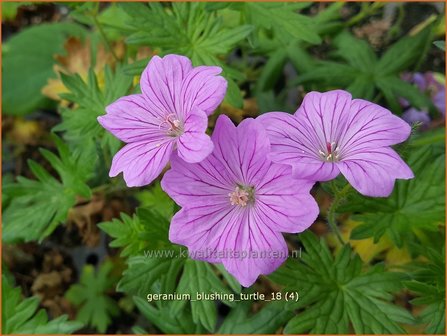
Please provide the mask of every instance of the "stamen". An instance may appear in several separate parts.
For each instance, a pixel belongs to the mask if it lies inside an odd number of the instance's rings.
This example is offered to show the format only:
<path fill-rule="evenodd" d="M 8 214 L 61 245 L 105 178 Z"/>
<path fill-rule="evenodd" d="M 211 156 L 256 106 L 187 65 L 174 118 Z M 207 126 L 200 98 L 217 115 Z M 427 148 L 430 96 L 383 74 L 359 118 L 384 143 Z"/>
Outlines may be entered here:
<path fill-rule="evenodd" d="M 165 124 L 168 126 L 167 133 L 170 137 L 171 136 L 175 137 L 180 135 L 183 134 L 183 129 L 182 124 L 180 120 L 175 118 L 176 117 L 174 114 L 170 114 L 166 116 L 166 118 L 160 123 L 159 128 L 161 129 Z"/>
<path fill-rule="evenodd" d="M 336 142 L 327 142 L 326 145 L 326 151 L 320 149 L 318 152 L 322 160 L 323 160 L 327 162 L 335 162 L 339 161 L 340 157 L 340 150 L 339 146 L 337 146 Z"/>
<path fill-rule="evenodd" d="M 230 201 L 231 205 L 238 205 L 242 207 L 246 207 L 248 203 L 253 200 L 253 188 L 245 188 L 237 186 L 234 191 L 228 194 Z"/>

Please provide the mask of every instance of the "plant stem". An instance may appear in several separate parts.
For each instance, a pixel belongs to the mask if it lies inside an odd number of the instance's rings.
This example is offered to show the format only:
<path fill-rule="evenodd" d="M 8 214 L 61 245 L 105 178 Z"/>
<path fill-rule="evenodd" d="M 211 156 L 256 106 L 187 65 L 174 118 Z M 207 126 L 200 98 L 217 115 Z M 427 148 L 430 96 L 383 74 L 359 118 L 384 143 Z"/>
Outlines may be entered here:
<path fill-rule="evenodd" d="M 376 11 L 382 7 L 383 7 L 383 4 L 379 3 L 374 3 L 370 5 L 366 3 L 362 3 L 361 7 L 361 11 L 350 19 L 345 25 L 348 27 L 352 26 L 359 22 L 368 16 L 375 14 Z"/>
<path fill-rule="evenodd" d="M 114 52 L 113 48 L 104 31 L 101 24 L 98 19 L 97 16 L 98 15 L 93 15 L 92 17 L 95 24 L 102 37 L 105 42 L 108 49 L 111 53 L 115 60 L 116 61 L 118 62 L 119 60 L 115 52 Z"/>
<path fill-rule="evenodd" d="M 341 245 L 345 245 L 345 243 L 343 239 L 340 231 L 337 225 L 336 216 L 336 211 L 339 205 L 343 202 L 346 195 L 350 190 L 351 187 L 349 183 L 342 188 L 344 189 L 339 190 L 335 188 L 335 184 L 333 184 L 333 189 L 335 192 L 335 196 L 333 201 L 327 212 L 327 221 L 329 226 L 336 236 Z"/>
<path fill-rule="evenodd" d="M 99 186 L 98 186 L 91 189 L 92 193 L 104 192 L 104 193 L 108 194 L 120 191 L 124 191 L 129 189 L 127 187 L 122 185 L 108 184 L 104 184 Z"/>

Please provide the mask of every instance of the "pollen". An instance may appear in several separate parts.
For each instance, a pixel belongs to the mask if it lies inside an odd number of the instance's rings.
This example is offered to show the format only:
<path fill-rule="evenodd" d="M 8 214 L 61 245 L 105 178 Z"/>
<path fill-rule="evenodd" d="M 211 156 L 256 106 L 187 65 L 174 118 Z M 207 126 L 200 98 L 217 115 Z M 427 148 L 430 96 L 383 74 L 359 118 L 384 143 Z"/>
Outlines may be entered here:
<path fill-rule="evenodd" d="M 238 205 L 243 207 L 247 206 L 247 205 L 250 200 L 250 193 L 247 191 L 237 186 L 234 191 L 228 194 L 230 201 L 231 205 Z"/>
<path fill-rule="evenodd" d="M 178 120 L 174 114 L 170 114 L 166 116 L 166 117 L 159 125 L 160 129 L 166 127 L 167 129 L 166 128 L 167 135 L 174 137 L 175 137 L 179 136 L 183 134 L 183 127 L 182 123 L 179 119 Z"/>
<path fill-rule="evenodd" d="M 327 142 L 326 144 L 326 148 L 324 149 L 320 149 L 318 153 L 321 159 L 327 162 L 338 162 L 340 159 L 340 149 L 335 142 Z"/>

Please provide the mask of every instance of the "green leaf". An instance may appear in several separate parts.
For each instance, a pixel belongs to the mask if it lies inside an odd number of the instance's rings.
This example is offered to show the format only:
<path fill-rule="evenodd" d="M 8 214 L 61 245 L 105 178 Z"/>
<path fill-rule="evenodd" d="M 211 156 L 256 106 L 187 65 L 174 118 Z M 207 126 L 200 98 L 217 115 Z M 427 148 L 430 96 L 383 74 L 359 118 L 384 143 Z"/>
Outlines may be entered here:
<path fill-rule="evenodd" d="M 105 333 L 109 324 L 111 323 L 111 317 L 118 315 L 119 311 L 117 303 L 106 294 L 114 287 L 116 280 L 111 273 L 113 266 L 112 262 L 104 262 L 96 273 L 93 265 L 85 265 L 79 283 L 71 286 L 66 293 L 65 298 L 76 306 L 78 306 L 78 310 L 76 319 L 87 325 L 94 327 L 101 333 Z"/>
<path fill-rule="evenodd" d="M 30 2 L 4 2 L 2 6 L 2 19 L 4 22 L 12 20 L 14 20 L 20 7 L 26 7 L 32 5 L 32 3 Z"/>
<path fill-rule="evenodd" d="M 283 3 L 246 2 L 248 3 L 244 3 L 244 13 L 250 23 L 254 25 L 268 30 L 273 29 L 277 35 L 281 35 L 285 34 L 292 38 L 305 41 L 313 44 L 317 44 L 321 42 L 321 39 L 317 33 L 311 17 L 306 16 L 296 13 L 296 9 L 295 4 Z"/>
<path fill-rule="evenodd" d="M 311 81 L 322 81 L 323 83 L 344 86 L 348 86 L 360 73 L 358 70 L 348 65 L 333 62 L 329 61 L 322 61 L 315 63 L 315 69 L 298 76 L 297 83 L 301 83 Z"/>
<path fill-rule="evenodd" d="M 168 234 L 169 220 L 155 210 L 146 208 L 137 208 L 137 214 L 132 217 L 122 213 L 121 220 L 113 219 L 109 222 L 104 222 L 97 225 L 115 240 L 110 242 L 110 247 L 122 248 L 121 257 L 135 256 L 142 252 L 145 248 L 160 249 L 171 245 L 168 240 Z"/>
<path fill-rule="evenodd" d="M 254 28 L 248 25 L 240 25 L 236 27 L 225 27 L 221 18 L 214 12 L 204 11 L 206 3 L 173 3 L 171 12 L 155 3 L 148 6 L 131 4 L 124 5 L 124 9 L 132 13 L 134 33 L 127 38 L 128 43 L 145 44 L 160 48 L 164 54 L 174 53 L 186 55 L 192 59 L 195 65 L 207 64 L 198 61 L 202 59 L 210 59 L 214 65 L 219 65 L 218 56 L 225 55 L 234 49 L 235 45 L 248 36 Z M 148 30 L 148 23 L 151 21 L 155 23 Z"/>
<path fill-rule="evenodd" d="M 210 264 L 205 262 L 188 259 L 186 260 L 182 276 L 176 292 L 190 294 L 193 299 L 198 293 L 213 293 L 230 294 L 231 292 L 223 285 L 214 272 Z M 192 300 L 190 301 L 193 320 L 195 323 L 199 323 L 210 332 L 214 330 L 217 322 L 217 313 L 216 304 L 214 301 L 206 300 Z M 175 301 L 171 310 L 174 315 L 180 312 L 186 303 L 186 301 Z M 229 302 L 225 302 L 229 305 L 233 304 Z"/>
<path fill-rule="evenodd" d="M 373 75 L 376 65 L 377 61 L 377 57 L 369 43 L 363 40 L 356 38 L 349 33 L 345 32 L 338 35 L 334 42 L 335 46 L 337 46 L 338 50 L 336 54 L 342 57 L 353 67 L 365 73 Z"/>
<path fill-rule="evenodd" d="M 196 334 L 203 333 L 204 329 L 199 325 L 194 322 L 191 313 L 190 309 L 184 309 L 178 315 L 171 314 L 171 308 L 172 302 L 168 302 L 167 304 L 161 304 L 159 300 L 156 307 L 150 304 L 146 300 L 141 297 L 134 297 L 134 301 L 137 307 L 144 317 L 145 317 L 165 334 Z"/>
<path fill-rule="evenodd" d="M 371 76 L 363 74 L 359 74 L 347 88 L 346 90 L 352 94 L 353 98 L 359 98 L 367 100 L 373 100 L 375 90 L 373 85 L 371 85 Z"/>
<path fill-rule="evenodd" d="M 70 92 L 62 95 L 64 99 L 75 104 L 76 109 L 66 108 L 61 111 L 63 121 L 54 128 L 55 131 L 63 131 L 65 140 L 69 142 L 72 147 L 74 152 L 80 155 L 89 155 L 95 159 L 91 165 L 93 170 L 97 159 L 95 142 L 100 143 L 100 147 L 106 149 L 109 156 L 114 155 L 119 148 L 120 141 L 107 131 L 98 123 L 97 118 L 105 113 L 105 107 L 123 95 L 128 94 L 132 81 L 132 77 L 126 75 L 122 70 L 119 64 L 113 72 L 108 65 L 105 68 L 105 84 L 102 92 L 99 88 L 97 76 L 91 68 L 89 72 L 88 79 L 85 81 L 77 74 L 69 76 L 61 73 L 61 78 L 65 86 L 69 89 Z"/>
<path fill-rule="evenodd" d="M 385 272 L 381 265 L 377 265 L 362 273 L 362 262 L 358 255 L 354 254 L 350 246 L 346 244 L 334 258 L 324 240 L 318 240 L 314 234 L 307 232 L 299 235 L 305 251 L 300 260 L 291 260 L 270 276 L 272 280 L 284 285 L 286 292 L 298 292 L 299 300 L 295 303 L 289 303 L 291 309 L 299 309 L 298 314 L 289 321 L 284 330 L 285 333 L 303 334 L 307 333 L 326 334 L 337 334 L 352 333 L 350 325 L 355 333 L 366 334 L 405 333 L 398 323 L 413 323 L 414 319 L 408 311 L 391 303 L 393 298 L 392 294 L 401 288 L 402 274 L 389 272 Z"/>
<path fill-rule="evenodd" d="M 386 233 L 398 247 L 402 247 L 404 243 L 413 240 L 423 230 L 434 232 L 438 231 L 438 226 L 444 223 L 444 215 L 445 203 L 443 195 L 445 194 L 444 179 L 444 173 L 445 161 L 443 153 L 439 154 L 434 146 L 423 146 L 419 148 L 412 148 L 408 162 L 414 173 L 414 179 L 408 180 L 397 180 L 392 194 L 386 198 L 369 198 L 358 195 L 353 196 L 339 211 L 361 212 L 361 214 L 353 216 L 354 219 L 363 223 L 352 231 L 350 239 L 361 239 L 373 237 L 376 242 Z"/>
<path fill-rule="evenodd" d="M 76 196 L 90 198 L 91 192 L 86 182 L 89 178 L 88 168 L 79 158 L 69 153 L 67 145 L 54 135 L 53 139 L 56 144 L 59 156 L 47 150 L 41 149 L 43 155 L 60 176 L 61 182 L 53 177 L 40 165 L 32 160 L 28 161 L 29 167 L 37 180 L 32 180 L 19 176 L 16 183 L 8 183 L 3 186 L 3 192 L 10 201 L 3 213 L 3 241 L 8 242 L 42 240 L 53 232 L 56 227 L 66 219 L 69 209 L 76 204 Z"/>
<path fill-rule="evenodd" d="M 438 48 L 444 51 L 445 51 L 445 41 L 434 41 L 433 44 Z"/>
<path fill-rule="evenodd" d="M 215 266 L 219 271 L 222 275 L 224 279 L 225 279 L 229 286 L 234 292 L 239 293 L 241 292 L 241 286 L 239 282 L 227 271 L 223 265 L 224 264 L 215 264 Z"/>
<path fill-rule="evenodd" d="M 426 28 L 415 36 L 407 36 L 400 39 L 394 44 L 388 48 L 379 61 L 377 65 L 377 73 L 382 76 L 399 73 L 401 71 L 406 70 L 420 57 L 420 53 L 429 38 L 431 34 L 431 25 Z"/>
<path fill-rule="evenodd" d="M 162 215 L 169 220 L 172 216 L 174 207 L 174 203 L 172 199 L 163 191 L 159 182 L 156 182 L 150 189 L 139 192 L 136 196 L 142 207 L 150 208 L 156 211 Z"/>
<path fill-rule="evenodd" d="M 293 312 L 285 308 L 284 301 L 277 301 L 268 304 L 260 311 L 250 316 L 249 312 L 251 304 L 245 302 L 241 302 L 234 308 L 230 312 L 219 329 L 218 334 L 275 334 L 281 326 L 282 326 L 293 316 Z"/>
<path fill-rule="evenodd" d="M 422 323 L 427 325 L 425 331 L 428 334 L 445 334 L 445 246 L 441 249 L 436 249 L 425 246 L 419 248 L 428 259 L 429 262 L 414 264 L 413 279 L 404 283 L 407 288 L 418 296 L 410 302 L 414 305 L 426 305 L 418 317 Z"/>
<path fill-rule="evenodd" d="M 282 70 L 284 66 L 287 61 L 287 50 L 280 49 L 276 51 L 270 55 L 267 62 L 262 69 L 259 77 L 256 83 L 256 91 L 259 92 L 269 91 L 269 90 L 273 89 L 277 81 L 281 74 Z"/>
<path fill-rule="evenodd" d="M 140 76 L 144 70 L 147 65 L 148 65 L 149 59 L 142 59 L 129 64 L 123 66 L 122 69 L 123 73 L 129 76 Z"/>
<path fill-rule="evenodd" d="M 13 288 L 8 279 L 3 275 L 2 280 L 2 334 L 70 334 L 83 327 L 82 323 L 75 321 L 68 321 L 67 315 L 63 315 L 55 319 L 48 321 L 48 317 L 44 309 L 38 310 L 39 300 L 36 296 L 24 299 L 22 297 L 20 288 Z"/>
<path fill-rule="evenodd" d="M 128 259 L 128 269 L 124 272 L 122 277 L 117 286 L 117 291 L 121 292 L 125 292 L 129 294 L 146 297 L 147 293 L 153 293 L 152 287 L 157 283 L 163 283 L 164 287 L 168 284 L 176 281 L 177 276 L 181 270 L 184 261 L 185 260 L 179 257 L 178 251 L 174 249 L 170 250 L 152 251 L 151 255 L 139 256 L 132 257 Z"/>
<path fill-rule="evenodd" d="M 391 106 L 399 106 L 398 97 L 404 98 L 409 101 L 410 105 L 423 110 L 429 110 L 427 109 L 435 110 L 432 101 L 422 92 L 416 87 L 404 81 L 397 77 L 393 76 L 382 77 L 375 80 L 377 85 L 381 90 L 382 92 L 387 93 L 386 96 L 388 102 Z"/>
<path fill-rule="evenodd" d="M 150 293 L 174 293 L 189 294 L 192 299 L 189 303 L 184 300 L 173 301 L 169 303 L 169 316 L 178 316 L 191 307 L 192 318 L 195 325 L 200 325 L 209 331 L 214 331 L 217 319 L 216 302 L 208 300 L 195 300 L 197 293 L 214 293 L 231 294 L 228 288 L 224 286 L 212 268 L 210 264 L 189 259 L 185 260 L 187 253 L 182 254 L 179 250 L 171 249 L 160 251 L 153 251 L 150 255 L 131 257 L 128 261 L 129 266 L 118 285 L 117 290 L 141 297 L 145 297 Z M 160 313 L 156 310 L 167 311 L 165 307 L 157 303 L 157 309 L 153 306 L 146 308 L 149 320 L 155 319 Z M 174 318 L 156 324 L 163 330 L 173 330 Z M 229 306 L 234 304 L 229 301 L 222 301 Z M 180 281 L 177 280 L 181 273 Z"/>
<path fill-rule="evenodd" d="M 416 147 L 431 145 L 442 147 L 441 152 L 445 151 L 444 150 L 445 139 L 446 131 L 445 133 L 445 128 L 438 128 L 436 129 L 435 129 L 430 132 L 423 132 L 412 135 L 411 140 L 411 146 Z"/>
<path fill-rule="evenodd" d="M 121 220 L 115 218 L 108 222 L 99 223 L 98 226 L 105 232 L 114 239 L 110 242 L 109 246 L 116 248 L 123 248 L 120 255 L 123 257 L 132 256 L 144 249 L 147 243 L 143 240 L 140 239 L 140 233 L 144 231 L 144 227 L 137 216 L 130 217 L 127 214 L 121 213 Z"/>
<path fill-rule="evenodd" d="M 234 81 L 241 74 L 227 65 L 227 63 L 222 60 L 231 52 L 253 31 L 253 25 L 240 25 L 236 27 L 228 27 L 216 11 L 205 11 L 206 3 L 194 2 L 191 3 L 172 3 L 172 10 L 154 3 L 148 6 L 137 4 L 122 4 L 123 8 L 132 16 L 133 21 L 128 23 L 135 29 L 126 40 L 129 44 L 149 45 L 160 50 L 160 55 L 173 54 L 179 54 L 187 56 L 191 59 L 194 66 L 205 65 L 214 65 L 221 66 L 224 70 L 223 76 L 229 81 L 226 102 L 236 107 L 242 106 L 242 98 L 240 90 Z M 138 74 L 145 66 L 144 62 L 138 62 L 133 65 L 126 66 L 125 71 L 130 74 Z"/>
<path fill-rule="evenodd" d="M 400 79 L 400 72 L 409 68 L 420 59 L 420 51 L 425 45 L 430 36 L 430 28 L 428 27 L 412 38 L 408 36 L 393 44 L 379 60 L 370 45 L 365 41 L 353 37 L 350 33 L 342 32 L 333 41 L 337 49 L 331 54 L 331 59 L 322 61 L 315 61 L 312 67 L 312 60 L 307 59 L 304 52 L 299 53 L 304 57 L 304 65 L 300 65 L 298 59 L 294 61 L 295 67 L 302 72 L 293 85 L 304 83 L 311 84 L 311 89 L 322 91 L 322 85 L 327 89 L 342 88 L 347 90 L 356 98 L 372 100 L 379 90 L 388 103 L 388 108 L 399 115 L 402 109 L 399 103 L 399 97 L 404 97 L 414 106 L 418 108 L 430 108 L 434 113 L 435 109 L 429 98 L 415 88 Z"/>
<path fill-rule="evenodd" d="M 228 81 L 228 85 L 226 95 L 224 101 L 233 106 L 237 108 L 242 108 L 243 104 L 243 99 L 242 94 L 238 86 L 235 81 L 229 78 L 226 80 Z"/>
<path fill-rule="evenodd" d="M 23 115 L 31 112 L 37 108 L 42 107 L 46 99 L 41 93 L 41 89 L 47 82 L 48 78 L 54 77 L 53 66 L 55 63 L 54 55 L 64 53 L 63 45 L 67 37 L 72 36 L 83 36 L 85 32 L 81 26 L 71 23 L 55 23 L 53 24 L 42 24 L 25 29 L 9 39 L 3 46 L 3 83 L 6 83 L 2 87 L 2 109 L 4 114 Z"/>

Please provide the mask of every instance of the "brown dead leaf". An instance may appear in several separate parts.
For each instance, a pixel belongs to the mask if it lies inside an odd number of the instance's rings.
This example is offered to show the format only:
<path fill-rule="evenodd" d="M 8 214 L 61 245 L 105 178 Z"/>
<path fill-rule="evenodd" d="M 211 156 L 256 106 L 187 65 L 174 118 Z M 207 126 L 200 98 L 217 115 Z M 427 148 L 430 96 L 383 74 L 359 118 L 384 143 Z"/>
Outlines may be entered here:
<path fill-rule="evenodd" d="M 121 199 L 113 199 L 109 201 L 108 200 L 107 206 L 103 208 L 102 215 L 102 220 L 105 221 L 109 221 L 113 219 L 114 218 L 118 218 L 122 212 L 129 213 L 130 210 Z"/>
<path fill-rule="evenodd" d="M 259 114 L 259 109 L 255 98 L 247 98 L 249 99 L 244 99 L 244 101 L 242 109 L 236 108 L 226 103 L 222 103 L 221 108 L 220 106 L 221 113 L 226 115 L 230 117 L 233 121 L 239 123 L 245 118 L 251 117 L 255 117 Z"/>
<path fill-rule="evenodd" d="M 17 117 L 12 119 L 7 131 L 5 135 L 7 139 L 18 145 L 37 145 L 40 138 L 43 134 L 43 130 L 41 126 L 38 121 L 32 120 L 26 120 L 20 117 Z"/>
<path fill-rule="evenodd" d="M 99 194 L 94 194 L 92 198 L 88 203 L 79 205 L 75 207 L 70 209 L 68 216 L 67 223 L 68 226 L 75 226 L 78 230 L 81 237 L 83 241 L 87 246 L 92 247 L 97 246 L 100 240 L 99 230 L 94 219 L 94 217 L 102 213 L 105 204 L 103 196 Z"/>
<path fill-rule="evenodd" d="M 63 281 L 62 277 L 60 273 L 56 271 L 53 271 L 49 273 L 42 273 L 37 276 L 34 281 L 31 289 L 34 295 L 39 296 L 42 300 L 45 298 L 52 298 L 57 295 L 62 293 L 63 291 L 62 285 Z"/>
<path fill-rule="evenodd" d="M 88 40 L 82 41 L 79 39 L 71 36 L 66 42 L 64 46 L 67 55 L 56 55 L 55 58 L 58 63 L 54 65 L 53 69 L 57 75 L 57 79 L 51 78 L 49 79 L 46 86 L 42 89 L 42 93 L 46 96 L 54 100 L 61 100 L 60 94 L 68 92 L 60 77 L 60 73 L 69 74 L 77 74 L 85 80 L 87 78 L 89 69 L 92 63 L 91 60 L 91 42 Z M 112 53 L 108 52 L 103 45 L 98 45 L 96 53 L 96 57 L 94 71 L 98 79 L 98 84 L 101 90 L 104 86 L 104 65 L 113 65 L 115 62 Z M 123 58 L 125 49 L 124 43 L 120 41 L 114 44 L 113 49 L 118 58 Z"/>
<path fill-rule="evenodd" d="M 360 27 L 353 28 L 353 31 L 356 36 L 360 38 L 366 38 L 371 45 L 376 49 L 381 47 L 385 39 L 385 35 L 389 30 L 391 26 L 391 20 L 387 19 L 372 19 L 370 22 Z"/>
<path fill-rule="evenodd" d="M 76 310 L 70 302 L 62 296 L 58 295 L 53 298 L 41 301 L 41 305 L 48 310 L 50 316 L 54 318 L 60 316 L 64 314 L 68 314 L 70 320 L 74 320 L 76 316 Z"/>
<path fill-rule="evenodd" d="M 35 270 L 31 273 L 35 276 L 31 288 L 32 294 L 38 296 L 41 301 L 41 305 L 49 310 L 51 316 L 55 317 L 64 314 L 71 314 L 73 310 L 63 297 L 64 293 L 72 282 L 74 277 L 72 268 L 67 263 L 68 260 L 63 256 L 62 252 L 56 249 L 47 251 L 43 253 L 43 261 L 39 271 Z"/>

